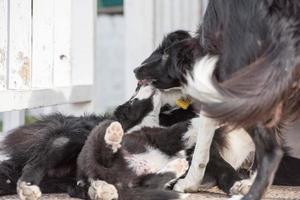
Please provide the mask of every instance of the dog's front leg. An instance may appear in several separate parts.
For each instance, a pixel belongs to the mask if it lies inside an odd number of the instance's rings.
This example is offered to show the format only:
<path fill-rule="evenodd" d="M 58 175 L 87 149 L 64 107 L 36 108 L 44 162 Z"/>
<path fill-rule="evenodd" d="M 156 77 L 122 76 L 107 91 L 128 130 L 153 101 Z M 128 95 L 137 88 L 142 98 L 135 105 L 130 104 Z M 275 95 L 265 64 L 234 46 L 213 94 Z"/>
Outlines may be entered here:
<path fill-rule="evenodd" d="M 174 186 L 174 190 L 180 192 L 197 192 L 203 179 L 206 166 L 209 160 L 210 148 L 212 141 L 217 125 L 216 121 L 201 114 L 200 113 L 198 120 L 193 120 L 192 127 L 197 130 L 198 134 L 197 135 L 197 140 L 193 156 L 191 165 L 187 174 L 185 178 L 178 181 Z"/>

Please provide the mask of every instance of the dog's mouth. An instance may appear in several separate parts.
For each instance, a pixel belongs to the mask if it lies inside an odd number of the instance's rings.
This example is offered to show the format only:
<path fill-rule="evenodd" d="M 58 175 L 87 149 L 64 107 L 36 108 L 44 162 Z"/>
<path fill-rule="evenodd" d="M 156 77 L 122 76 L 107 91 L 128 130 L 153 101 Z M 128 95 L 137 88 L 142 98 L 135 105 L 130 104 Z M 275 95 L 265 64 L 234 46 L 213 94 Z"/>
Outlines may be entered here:
<path fill-rule="evenodd" d="M 138 80 L 138 85 L 142 86 L 146 86 L 151 84 L 156 81 L 154 80 L 156 79 L 141 79 L 143 80 Z"/>

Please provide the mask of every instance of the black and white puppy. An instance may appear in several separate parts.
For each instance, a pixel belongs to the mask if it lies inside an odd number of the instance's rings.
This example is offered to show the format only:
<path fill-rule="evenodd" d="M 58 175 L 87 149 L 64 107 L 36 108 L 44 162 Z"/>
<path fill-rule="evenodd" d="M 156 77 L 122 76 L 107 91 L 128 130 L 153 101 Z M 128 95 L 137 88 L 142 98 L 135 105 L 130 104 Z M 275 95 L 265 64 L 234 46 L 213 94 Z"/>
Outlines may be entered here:
<path fill-rule="evenodd" d="M 126 131 L 137 125 L 150 126 L 151 124 L 158 124 L 159 119 L 160 106 L 153 106 L 161 103 L 160 96 L 154 94 L 154 92 L 149 86 L 142 90 L 138 90 L 132 99 L 117 107 L 113 114 L 99 115 L 88 115 L 79 117 L 67 116 L 60 114 L 54 114 L 43 117 L 33 124 L 22 126 L 11 131 L 4 139 L 1 144 L 1 154 L 5 156 L 0 165 L 0 195 L 13 194 L 17 191 L 20 199 L 28 199 L 32 200 L 37 199 L 41 196 L 41 192 L 49 193 L 66 192 L 71 185 L 76 185 L 77 158 L 90 132 L 100 123 L 106 120 L 110 120 L 117 121 L 122 124 L 122 129 Z M 174 198 L 174 193 L 170 192 L 165 193 L 172 194 Z M 150 190 L 148 194 L 152 194 Z"/>

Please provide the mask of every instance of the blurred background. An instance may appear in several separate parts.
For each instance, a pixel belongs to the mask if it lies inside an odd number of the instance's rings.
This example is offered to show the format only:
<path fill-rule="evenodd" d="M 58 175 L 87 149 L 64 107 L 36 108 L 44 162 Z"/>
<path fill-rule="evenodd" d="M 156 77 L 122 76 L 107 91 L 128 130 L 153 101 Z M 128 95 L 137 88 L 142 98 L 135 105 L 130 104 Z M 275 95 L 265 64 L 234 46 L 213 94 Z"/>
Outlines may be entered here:
<path fill-rule="evenodd" d="M 0 132 L 2 137 L 9 130 L 20 125 L 34 122 L 38 116 L 53 112 L 61 112 L 67 114 L 81 115 L 85 113 L 101 113 L 112 110 L 116 106 L 127 100 L 133 93 L 136 83 L 132 70 L 139 65 L 155 48 L 167 33 L 179 29 L 187 30 L 192 33 L 196 31 L 209 0 L 55 0 L 0 0 Z M 300 128 L 295 126 L 287 131 L 290 145 L 294 146 L 295 153 L 300 156 L 300 134 L 296 134 Z"/>

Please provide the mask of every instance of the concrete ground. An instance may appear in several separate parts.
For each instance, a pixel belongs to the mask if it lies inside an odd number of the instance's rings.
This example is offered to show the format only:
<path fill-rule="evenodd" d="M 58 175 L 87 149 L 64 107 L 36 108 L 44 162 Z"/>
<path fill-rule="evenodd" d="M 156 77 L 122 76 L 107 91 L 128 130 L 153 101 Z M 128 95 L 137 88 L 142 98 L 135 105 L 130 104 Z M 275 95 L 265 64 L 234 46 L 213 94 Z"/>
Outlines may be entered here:
<path fill-rule="evenodd" d="M 300 200 L 300 187 L 280 187 L 274 186 L 269 190 L 264 199 L 265 200 Z M 225 200 L 229 198 L 217 189 L 211 189 L 210 191 L 206 191 L 200 192 L 196 194 L 191 194 L 187 200 Z M 45 195 L 40 199 L 43 200 L 77 200 L 74 198 L 69 198 L 68 195 L 64 194 L 52 194 L 50 195 Z M 16 200 L 18 199 L 15 195 L 13 196 L 8 196 L 0 197 L 0 200 Z M 139 199 L 137 200 L 141 200 L 143 199 Z"/>

